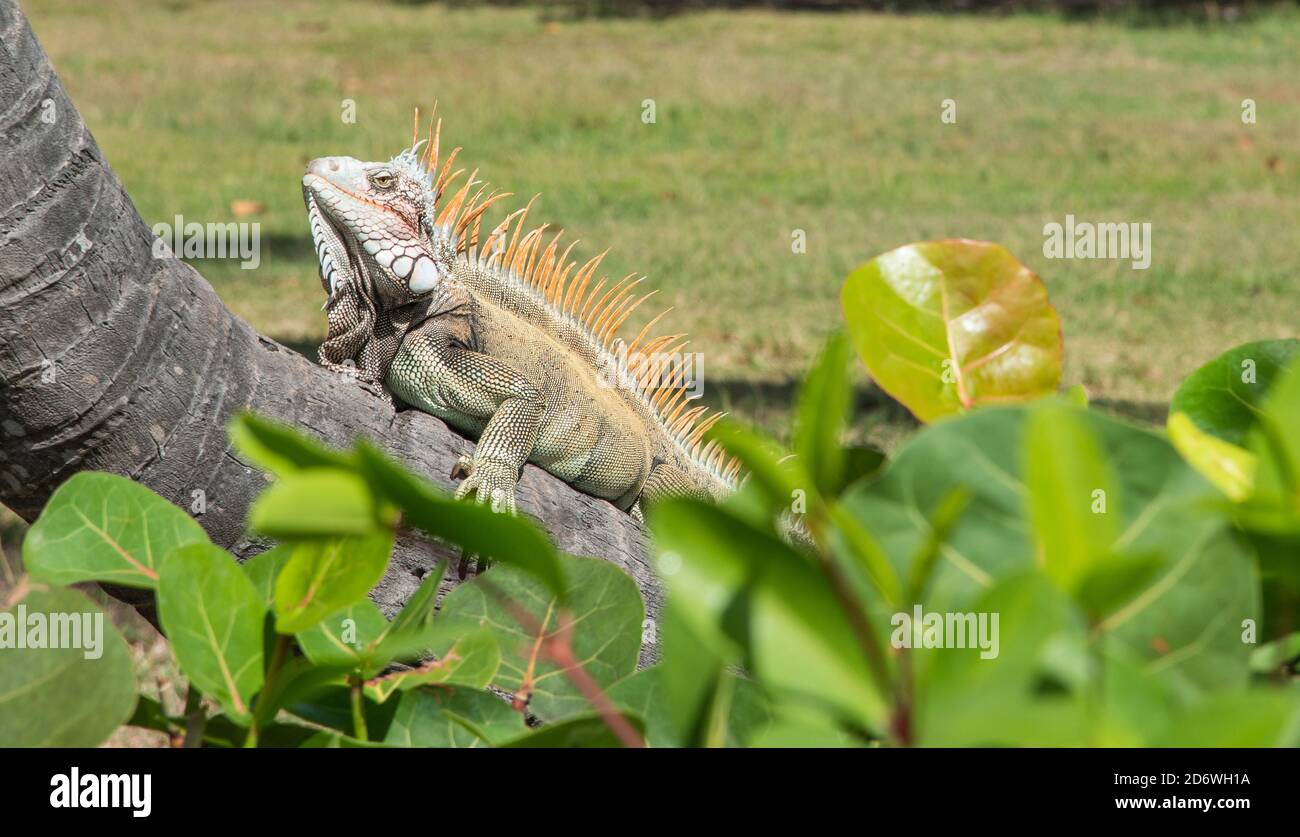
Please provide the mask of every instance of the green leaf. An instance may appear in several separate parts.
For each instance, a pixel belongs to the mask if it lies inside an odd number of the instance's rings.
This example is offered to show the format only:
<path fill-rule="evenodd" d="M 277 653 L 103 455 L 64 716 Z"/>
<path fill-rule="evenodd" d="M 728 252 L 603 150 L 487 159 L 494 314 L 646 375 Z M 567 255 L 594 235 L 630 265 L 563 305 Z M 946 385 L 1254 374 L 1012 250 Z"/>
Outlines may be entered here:
<path fill-rule="evenodd" d="M 501 664 L 493 685 L 511 693 L 529 696 L 529 710 L 543 720 L 554 721 L 588 709 L 588 702 L 559 665 L 545 653 L 548 642 L 560 636 L 567 620 L 572 626 L 571 650 L 593 682 L 604 689 L 634 671 L 640 648 L 644 609 L 636 583 L 620 568 L 602 559 L 561 556 L 562 570 L 570 585 L 563 601 L 534 575 L 509 565 L 495 565 L 486 572 L 450 591 L 443 602 L 438 620 L 452 633 L 466 634 L 486 627 L 500 646 Z M 447 651 L 445 642 L 434 649 L 441 655 Z"/>
<path fill-rule="evenodd" d="M 313 683 L 311 689 L 300 691 L 285 702 L 285 710 L 296 717 L 341 733 L 352 742 L 346 746 L 356 746 L 357 739 L 351 737 L 354 730 L 351 689 L 347 684 L 328 684 L 324 685 Z M 378 703 L 363 695 L 362 706 L 368 736 L 377 741 L 382 741 L 387 735 L 399 707 L 399 701 Z M 304 677 L 311 678 L 310 673 L 304 673 Z"/>
<path fill-rule="evenodd" d="M 124 640 L 102 610 L 81 593 L 65 588 L 45 588 L 21 579 L 6 608 L 0 612 L 0 747 L 96 747 L 131 716 L 136 703 L 136 681 L 130 652 Z"/>
<path fill-rule="evenodd" d="M 756 748 L 795 748 L 799 749 L 816 748 L 820 749 L 858 747 L 860 743 L 823 717 L 811 716 L 804 718 L 780 718 L 762 727 L 753 735 L 749 746 Z"/>
<path fill-rule="evenodd" d="M 910 641 L 919 700 L 915 711 L 916 739 L 926 746 L 987 746 L 996 745 L 1077 746 L 1087 742 L 1086 710 L 1078 693 L 1070 689 L 1042 689 L 1049 654 L 1060 645 L 1083 647 L 1086 627 L 1064 594 L 1039 573 L 1021 573 L 999 581 L 987 592 L 958 609 L 947 610 L 933 605 L 922 609 L 923 620 L 928 614 L 943 619 L 943 642 L 946 646 L 949 613 L 955 626 L 970 631 L 962 647 L 914 647 L 929 637 L 924 631 L 908 636 L 907 628 L 916 626 L 914 617 L 906 622 L 895 616 L 893 645 Z"/>
<path fill-rule="evenodd" d="M 459 546 L 465 552 L 516 566 L 536 576 L 553 592 L 561 594 L 567 587 L 556 550 L 546 535 L 525 518 L 494 513 L 487 506 L 453 500 L 428 482 L 413 475 L 393 462 L 376 449 L 363 442 L 358 445 L 358 456 L 363 473 L 374 487 L 403 510 L 409 523 L 434 536 Z"/>
<path fill-rule="evenodd" d="M 287 475 L 306 468 L 335 468 L 350 469 L 353 460 L 349 455 L 329 449 L 299 431 L 249 412 L 242 412 L 232 421 L 229 430 L 230 439 L 240 453 L 265 469 L 281 475 Z"/>
<path fill-rule="evenodd" d="M 816 487 L 799 460 L 780 451 L 773 443 L 736 422 L 721 420 L 708 431 L 705 438 L 716 441 L 731 455 L 740 461 L 748 474 L 747 481 L 752 483 L 762 494 L 766 501 L 769 513 L 790 510 L 796 498 L 805 497 L 809 506 L 819 501 Z"/>
<path fill-rule="evenodd" d="M 395 635 L 410 631 L 418 631 L 426 629 L 432 625 L 437 612 L 435 608 L 436 600 L 446 568 L 446 562 L 440 562 L 425 576 L 420 585 L 393 620 L 390 632 Z"/>
<path fill-rule="evenodd" d="M 1201 367 L 1186 379 L 1176 392 L 1170 404 L 1170 417 L 1182 413 L 1200 430 L 1233 445 L 1244 446 L 1250 431 L 1255 425 L 1263 403 L 1282 371 L 1295 359 L 1300 357 L 1300 339 L 1251 342 L 1233 348 Z"/>
<path fill-rule="evenodd" d="M 884 452 L 871 446 L 848 446 L 843 449 L 843 453 L 845 465 L 842 483 L 835 492 L 836 496 L 855 482 L 869 478 L 877 474 L 885 464 L 887 458 Z"/>
<path fill-rule="evenodd" d="M 804 383 L 798 405 L 793 447 L 801 460 L 803 469 L 813 477 L 820 491 L 826 496 L 837 496 L 844 483 L 845 457 L 840 442 L 850 405 L 851 389 L 847 370 L 851 349 L 845 336 L 837 333 L 827 344 L 816 364 Z"/>
<path fill-rule="evenodd" d="M 742 662 L 742 648 L 725 634 L 723 625 L 702 620 L 693 621 L 682 615 L 683 607 L 670 598 L 662 609 L 659 630 L 663 661 L 658 667 L 661 702 L 672 730 L 667 734 L 661 730 L 660 719 L 646 712 L 639 713 L 650 724 L 651 746 L 669 735 L 674 743 L 684 746 L 722 746 L 722 721 L 729 709 L 728 670 Z"/>
<path fill-rule="evenodd" d="M 344 749 L 348 748 L 367 749 L 386 749 L 392 747 L 388 743 L 361 740 L 346 734 L 328 731 L 322 731 L 316 733 L 299 744 L 295 745 L 302 748 L 317 748 Z"/>
<path fill-rule="evenodd" d="M 759 730 L 773 721 L 775 708 L 757 682 L 751 679 L 728 672 L 734 681 L 731 689 L 732 695 L 730 711 L 728 718 L 728 746 L 740 747 L 747 746 Z"/>
<path fill-rule="evenodd" d="M 1200 703 L 1180 714 L 1163 733 L 1155 737 L 1152 745 L 1163 747 L 1199 747 L 1223 748 L 1300 747 L 1300 702 L 1293 693 L 1257 690 L 1218 696 Z"/>
<path fill-rule="evenodd" d="M 1167 431 L 1171 442 L 1185 460 L 1231 500 L 1238 502 L 1246 500 L 1253 491 L 1257 460 L 1250 452 L 1200 429 L 1186 413 L 1178 412 L 1170 415 L 1167 422 Z"/>
<path fill-rule="evenodd" d="M 614 684 L 606 693 L 617 708 L 640 717 L 645 722 L 645 735 L 648 746 L 657 748 L 678 746 L 678 740 L 671 716 L 665 691 L 662 664 L 638 671 Z"/>
<path fill-rule="evenodd" d="M 266 608 L 253 584 L 228 553 L 210 544 L 194 544 L 171 552 L 162 564 L 158 590 L 158 611 L 163 628 L 182 671 L 203 694 L 218 700 L 229 715 L 240 721 L 251 721 L 251 700 L 263 685 L 263 636 Z"/>
<path fill-rule="evenodd" d="M 1073 592 L 1074 599 L 1094 621 L 1107 616 L 1148 588 L 1165 565 L 1165 557 L 1159 554 L 1107 554 L 1094 560 L 1079 580 Z"/>
<path fill-rule="evenodd" d="M 370 536 L 302 541 L 291 545 L 291 554 L 276 579 L 274 601 L 277 631 L 282 634 L 299 633 L 314 625 L 327 616 L 361 600 L 381 578 L 388 563 L 393 541 L 392 533 L 387 532 Z"/>
<path fill-rule="evenodd" d="M 135 709 L 131 716 L 124 724 L 163 733 L 169 736 L 175 735 L 184 731 L 183 723 L 185 719 L 174 719 L 168 715 L 160 703 L 156 700 L 145 695 L 138 695 Z"/>
<path fill-rule="evenodd" d="M 398 690 L 409 690 L 420 686 L 433 685 L 463 686 L 476 689 L 485 688 L 492 683 L 501 666 L 501 651 L 495 636 L 489 630 L 477 630 L 455 637 L 449 646 L 439 643 L 439 637 L 451 634 L 453 630 L 442 630 L 431 641 L 443 649 L 436 660 L 427 661 L 413 668 L 390 673 L 367 683 L 369 694 L 376 700 L 382 702 Z"/>
<path fill-rule="evenodd" d="M 389 627 L 389 622 L 369 599 L 364 598 L 326 617 L 310 627 L 296 634 L 296 639 L 303 652 L 312 663 L 319 666 L 344 667 L 363 671 L 365 676 L 371 676 L 390 661 L 374 659 L 372 652 Z"/>
<path fill-rule="evenodd" d="M 1027 498 L 1038 549 L 1038 560 L 1052 579 L 1068 592 L 1076 591 L 1084 577 L 1110 553 L 1117 534 L 1116 522 L 1120 515 L 1120 501 L 1105 459 L 1080 410 L 1055 403 L 1038 405 L 1030 414 L 1025 443 Z"/>
<path fill-rule="evenodd" d="M 80 472 L 56 489 L 23 541 L 23 562 L 34 579 L 60 585 L 91 581 L 155 589 L 159 564 L 168 552 L 184 545 L 208 542 L 207 534 L 190 516 L 141 485 L 126 478 L 107 473 Z"/>
<path fill-rule="evenodd" d="M 399 688 L 408 689 L 424 683 L 451 683 L 479 688 L 486 686 L 495 674 L 501 658 L 495 640 L 479 631 L 462 636 L 433 620 L 433 603 L 441 578 L 441 572 L 430 574 L 391 624 L 370 600 L 364 598 L 298 634 L 297 639 L 305 654 L 316 665 L 340 668 L 360 674 L 364 678 L 374 678 L 394 662 L 414 663 L 446 638 L 451 647 L 440 660 L 421 663 L 412 669 L 395 672 L 369 681 L 366 686 L 372 699 L 382 702 Z"/>
<path fill-rule="evenodd" d="M 1054 393 L 1059 385 L 1063 349 L 1060 321 L 1039 278 L 1001 246 L 985 242 L 952 239 L 907 245 L 877 257 L 850 274 L 842 292 L 843 309 L 854 346 L 877 384 L 926 423 L 984 404 L 1030 399 Z"/>
<path fill-rule="evenodd" d="M 645 722 L 646 740 L 649 746 L 659 748 L 681 746 L 681 739 L 677 732 L 669 705 L 670 697 L 664 677 L 667 663 L 661 663 L 637 672 L 614 685 L 606 694 L 618 708 L 636 715 Z M 731 672 L 718 669 L 725 682 L 724 690 L 728 696 L 728 705 L 722 720 L 725 720 L 725 742 L 727 746 L 743 746 L 755 730 L 771 719 L 771 707 L 756 684 Z"/>
<path fill-rule="evenodd" d="M 848 616 L 822 571 L 774 535 L 753 527 L 728 510 L 686 498 L 668 498 L 654 505 L 648 519 L 659 550 L 679 557 L 680 568 L 665 577 L 670 603 L 690 629 L 705 639 L 720 630 L 748 655 L 747 666 L 769 690 L 784 697 L 825 707 L 871 728 L 883 723 L 885 709 L 880 684 L 875 683 Z"/>
<path fill-rule="evenodd" d="M 620 748 L 624 744 L 600 716 L 593 714 L 586 714 L 545 725 L 524 735 L 505 742 L 501 746 L 511 748 Z M 644 734 L 642 721 L 638 717 L 623 715 L 638 733 Z"/>
<path fill-rule="evenodd" d="M 385 738 L 385 743 L 397 746 L 450 748 L 481 747 L 503 743 L 527 734 L 528 730 L 522 714 L 512 709 L 508 703 L 491 693 L 464 688 L 424 687 L 403 694 L 395 716 Z"/>
<path fill-rule="evenodd" d="M 249 513 L 250 528 L 274 538 L 297 538 L 319 536 L 365 536 L 390 527 L 394 521 L 391 515 L 376 503 L 366 482 L 354 473 L 338 469 L 312 468 L 288 474 L 264 491 L 254 503 Z"/>
<path fill-rule="evenodd" d="M 1276 510 L 1282 525 L 1271 528 L 1284 533 L 1300 531 L 1300 359 L 1296 359 L 1289 368 L 1279 374 L 1273 387 L 1256 417 L 1256 424 L 1248 436 L 1248 446 L 1258 460 L 1254 495 L 1250 498 L 1253 507 Z"/>
<path fill-rule="evenodd" d="M 1139 661 L 1135 661 L 1125 652 L 1109 653 L 1103 641 L 1097 643 L 1092 658 L 1087 658 L 1088 650 L 1079 650 L 1083 663 L 1095 680 L 1087 686 L 1092 689 L 1093 717 L 1086 744 L 1098 747 L 1132 747 L 1147 746 L 1154 734 L 1167 726 L 1172 712 L 1177 711 L 1178 701 L 1173 691 L 1166 682 L 1148 675 Z M 1097 706 L 1097 691 L 1102 695 L 1101 705 Z"/>
<path fill-rule="evenodd" d="M 834 526 L 832 541 L 837 554 L 844 555 L 859 568 L 885 602 L 892 605 L 900 602 L 902 595 L 901 582 L 881 546 L 862 523 L 847 512 L 842 504 L 837 501 L 830 506 L 830 516 Z"/>
<path fill-rule="evenodd" d="M 1182 460 L 1163 435 L 1090 411 L 1078 414 L 1092 433 L 1122 500 L 1113 547 L 1117 553 L 1159 562 L 1159 568 L 1124 605 L 1108 614 L 1100 626 L 1112 641 L 1130 649 L 1150 675 L 1171 680 L 1184 695 L 1244 684 L 1248 649 L 1240 640 L 1240 620 L 1260 617 L 1259 591 L 1251 551 L 1233 535 L 1218 493 Z M 847 510 L 870 530 L 901 574 L 930 532 L 926 517 L 954 487 L 967 488 L 972 498 L 941 550 L 924 602 L 928 610 L 960 612 L 1000 580 L 1036 568 L 1035 540 L 1029 514 L 1023 463 L 1027 409 L 995 406 L 925 428 L 896 451 L 882 477 L 849 493 L 843 501 Z"/>
<path fill-rule="evenodd" d="M 326 742 L 329 734 L 315 727 L 309 727 L 298 724 L 274 722 L 259 727 L 258 746 L 264 748 L 295 748 L 329 746 Z M 208 719 L 203 728 L 201 744 L 205 747 L 234 749 L 243 747 L 249 730 L 234 723 L 221 714 Z"/>
<path fill-rule="evenodd" d="M 379 746 L 368 742 L 360 742 L 337 733 L 325 732 L 318 729 L 297 724 L 275 722 L 259 729 L 258 746 L 262 748 L 309 748 L 360 747 Z M 234 746 L 243 746 L 241 742 Z"/>
<path fill-rule="evenodd" d="M 268 608 L 273 605 L 275 584 L 279 573 L 292 554 L 292 547 L 282 544 L 251 557 L 242 563 L 242 567 Z"/>
<path fill-rule="evenodd" d="M 382 661 L 384 665 L 395 660 L 408 661 L 425 655 L 435 644 L 439 627 L 435 621 L 436 613 L 435 604 L 441 585 L 446 564 L 441 562 L 424 578 L 416 591 L 380 636 L 377 646 L 370 652 L 373 661 Z"/>
<path fill-rule="evenodd" d="M 340 688 L 346 689 L 347 678 L 354 673 L 349 666 L 326 666 L 314 664 L 307 656 L 290 656 L 283 664 L 273 679 L 265 684 L 262 690 L 257 696 L 254 708 L 254 722 L 259 730 L 268 726 L 280 710 L 288 706 L 301 706 Z M 264 746 L 264 742 L 259 735 L 258 746 Z"/>
<path fill-rule="evenodd" d="M 1300 658 L 1300 632 L 1293 632 L 1283 637 L 1260 646 L 1253 651 L 1250 656 L 1250 666 L 1252 671 L 1259 673 L 1269 673 L 1291 663 Z"/>

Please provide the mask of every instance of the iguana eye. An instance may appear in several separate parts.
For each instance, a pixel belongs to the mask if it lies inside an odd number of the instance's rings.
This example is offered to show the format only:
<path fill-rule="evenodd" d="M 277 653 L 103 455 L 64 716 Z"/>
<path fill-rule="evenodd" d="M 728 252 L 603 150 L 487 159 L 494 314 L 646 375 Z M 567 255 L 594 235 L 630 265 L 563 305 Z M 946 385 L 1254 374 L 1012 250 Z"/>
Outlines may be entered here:
<path fill-rule="evenodd" d="M 378 188 L 385 189 L 389 188 L 393 182 L 393 176 L 387 172 L 380 172 L 373 175 L 371 179 L 373 184 Z"/>

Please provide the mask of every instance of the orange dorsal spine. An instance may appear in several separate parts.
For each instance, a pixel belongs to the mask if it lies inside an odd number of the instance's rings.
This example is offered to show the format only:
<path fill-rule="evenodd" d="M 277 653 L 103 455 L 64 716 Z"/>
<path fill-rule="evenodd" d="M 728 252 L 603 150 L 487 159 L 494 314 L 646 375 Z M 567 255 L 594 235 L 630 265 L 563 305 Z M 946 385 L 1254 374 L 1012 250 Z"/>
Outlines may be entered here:
<path fill-rule="evenodd" d="M 476 180 L 476 169 L 444 203 L 439 199 L 466 170 L 451 169 L 461 149 L 455 148 L 441 161 L 441 120 L 430 119 L 429 139 L 420 161 L 430 176 L 434 204 L 442 203 L 434 223 L 451 237 L 458 251 L 486 266 L 507 272 L 512 279 L 533 290 L 561 319 L 584 330 L 595 345 L 608 351 L 619 345 L 618 364 L 640 396 L 654 409 L 665 431 L 679 443 L 696 462 L 727 482 L 734 483 L 742 466 L 713 441 L 702 445 L 703 437 L 725 414 L 690 404 L 686 366 L 676 356 L 687 344 L 683 334 L 651 335 L 670 308 L 651 318 L 628 344 L 617 335 L 622 325 L 656 290 L 638 296 L 633 291 L 646 278 L 632 273 L 617 282 L 596 275 L 607 250 L 580 264 L 570 258 L 576 240 L 560 250 L 562 230 L 543 243 L 548 224 L 528 228 L 528 217 L 538 196 L 494 226 L 480 244 L 480 224 L 486 211 L 513 194 L 488 189 L 488 185 Z"/>

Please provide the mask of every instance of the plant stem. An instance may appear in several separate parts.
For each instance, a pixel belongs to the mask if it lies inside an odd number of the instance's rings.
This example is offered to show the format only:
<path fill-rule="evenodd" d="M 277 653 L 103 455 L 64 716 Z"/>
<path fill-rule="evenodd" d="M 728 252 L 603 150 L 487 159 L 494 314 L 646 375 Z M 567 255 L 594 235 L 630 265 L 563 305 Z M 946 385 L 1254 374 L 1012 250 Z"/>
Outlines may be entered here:
<path fill-rule="evenodd" d="M 184 713 L 186 723 L 184 736 L 181 746 L 183 748 L 196 748 L 201 745 L 203 733 L 206 722 L 206 716 L 201 703 L 202 695 L 194 684 L 190 683 L 188 688 Z"/>
<path fill-rule="evenodd" d="M 291 639 L 289 635 L 279 634 L 277 639 L 267 671 L 261 693 L 264 697 L 270 690 L 286 660 Z M 267 720 L 255 706 L 252 722 L 250 726 L 243 745 L 246 749 L 257 747 L 260 725 Z"/>
<path fill-rule="evenodd" d="M 909 649 L 902 649 L 899 656 L 899 677 L 895 698 L 895 710 L 891 722 L 891 730 L 900 745 L 904 747 L 912 747 L 914 743 L 914 679 L 911 655 Z"/>
<path fill-rule="evenodd" d="M 363 682 L 359 675 L 353 675 L 349 677 L 354 737 L 359 740 L 366 741 L 368 737 L 364 713 Z"/>
<path fill-rule="evenodd" d="M 825 509 L 817 507 L 808 519 L 810 532 L 817 547 L 815 553 L 824 574 L 828 580 L 847 618 L 881 692 L 888 693 L 892 682 L 887 663 L 876 637 L 864 604 L 858 598 L 828 549 L 824 523 L 829 515 Z"/>

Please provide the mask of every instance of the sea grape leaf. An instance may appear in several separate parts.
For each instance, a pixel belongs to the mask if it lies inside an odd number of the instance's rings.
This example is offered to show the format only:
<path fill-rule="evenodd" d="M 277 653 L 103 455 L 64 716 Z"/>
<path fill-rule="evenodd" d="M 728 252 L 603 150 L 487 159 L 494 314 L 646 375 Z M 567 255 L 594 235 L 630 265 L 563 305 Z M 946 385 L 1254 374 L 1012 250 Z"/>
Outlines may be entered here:
<path fill-rule="evenodd" d="M 999 745 L 1072 746 L 1085 741 L 1086 712 L 1077 692 L 1067 689 L 1041 695 L 1039 687 L 1049 649 L 1071 635 L 1081 643 L 1086 628 L 1064 593 L 1036 572 L 1007 575 L 963 608 L 976 617 L 975 623 L 965 622 L 964 630 L 974 630 L 963 648 L 912 648 L 919 704 L 916 711 L 917 741 L 930 746 L 982 746 Z M 901 623 L 894 637 L 895 644 L 903 639 Z"/>
<path fill-rule="evenodd" d="M 542 726 L 523 735 L 505 742 L 499 746 L 513 748 L 610 748 L 623 747 L 624 743 L 606 721 L 596 713 L 586 713 Z M 630 715 L 622 715 L 635 732 L 644 736 L 644 724 L 640 718 Z"/>
<path fill-rule="evenodd" d="M 1128 648 L 1149 673 L 1171 680 L 1183 694 L 1242 685 L 1246 678 L 1249 647 L 1240 642 L 1241 620 L 1259 617 L 1259 588 L 1250 550 L 1232 534 L 1217 492 L 1182 460 L 1162 435 L 1091 411 L 1079 411 L 1107 463 L 1121 502 L 1113 545 L 1114 552 L 1159 563 L 1158 570 L 1138 582 L 1098 626 L 1112 642 Z M 959 612 L 1002 579 L 1037 566 L 1025 484 L 1024 441 L 1027 408 L 995 406 L 925 428 L 899 449 L 878 480 L 849 492 L 844 507 L 866 525 L 904 576 L 908 561 L 928 534 L 927 515 L 956 487 L 965 486 L 972 498 L 942 547 L 923 603 L 929 610 Z"/>
<path fill-rule="evenodd" d="M 251 700 L 264 684 L 264 634 L 266 607 L 253 583 L 229 554 L 212 544 L 194 544 L 171 552 L 162 564 L 158 589 L 158 610 L 161 623 L 182 671 L 204 694 L 218 700 L 229 715 L 242 723 L 251 720 Z"/>
<path fill-rule="evenodd" d="M 389 622 L 369 599 L 363 599 L 328 616 L 312 626 L 296 634 L 297 641 L 307 658 L 317 666 L 346 667 L 363 670 L 368 676 L 370 669 L 383 666 L 389 660 L 376 660 L 372 655 L 375 646 L 389 627 Z"/>
<path fill-rule="evenodd" d="M 404 691 L 427 685 L 453 685 L 479 689 L 486 688 L 496 676 L 501 664 L 501 652 L 496 638 L 489 630 L 483 629 L 462 633 L 459 625 L 452 627 L 440 625 L 438 632 L 431 636 L 431 644 L 444 648 L 436 660 L 430 660 L 408 669 L 393 672 L 367 682 L 368 694 L 381 703 L 398 690 Z M 459 632 L 448 648 L 438 638 Z"/>
<path fill-rule="evenodd" d="M 836 496 L 844 485 L 846 458 L 841 440 L 850 405 L 851 392 L 848 369 L 851 346 L 841 333 L 829 340 L 817 362 L 803 383 L 796 413 L 794 449 L 802 461 L 804 470 L 814 478 L 821 493 L 827 496 Z"/>
<path fill-rule="evenodd" d="M 1167 421 L 1167 431 L 1171 442 L 1185 460 L 1231 500 L 1238 502 L 1246 500 L 1253 492 L 1257 461 L 1255 456 L 1247 450 L 1213 435 L 1197 426 L 1185 412 L 1171 413 Z"/>
<path fill-rule="evenodd" d="M 209 542 L 206 533 L 192 517 L 147 488 L 127 478 L 107 473 L 80 471 L 56 489 L 23 541 L 23 562 L 34 579 L 61 586 L 89 580 L 135 587 L 156 588 L 160 563 L 169 551 L 190 544 Z"/>
<path fill-rule="evenodd" d="M 926 423 L 985 404 L 1027 400 L 1056 392 L 1060 380 L 1063 346 L 1060 322 L 1040 278 L 999 245 L 971 240 L 951 239 L 906 245 L 876 257 L 849 275 L 842 292 L 842 305 L 853 344 L 877 384 Z"/>
<path fill-rule="evenodd" d="M 254 530 L 275 538 L 293 538 L 339 536 L 367 536 L 387 528 L 393 513 L 375 500 L 366 481 L 353 472 L 337 468 L 309 468 L 286 474 L 259 496 L 249 511 L 249 524 Z"/>
<path fill-rule="evenodd" d="M 634 671 L 640 649 L 644 608 L 637 585 L 623 570 L 605 560 L 559 555 L 561 569 L 569 584 L 564 601 L 534 574 L 503 563 L 452 590 L 443 601 L 438 620 L 450 634 L 467 634 L 485 627 L 497 641 L 502 661 L 492 684 L 508 692 L 529 696 L 528 710 L 543 720 L 554 721 L 589 709 L 588 702 L 559 665 L 546 654 L 547 642 L 561 636 L 564 624 L 572 624 L 571 645 L 574 656 L 594 682 L 604 689 Z M 449 650 L 449 639 L 433 646 L 440 657 Z"/>
<path fill-rule="evenodd" d="M 22 579 L 0 615 L 0 747 L 91 747 L 99 745 L 118 727 L 130 718 L 136 703 L 136 680 L 130 652 L 124 639 L 101 609 L 83 594 L 67 588 L 49 588 Z M 62 647 L 37 647 L 52 645 L 56 628 L 68 641 L 59 642 Z M 18 647 L 20 631 L 23 647 Z"/>
<path fill-rule="evenodd" d="M 1248 526 L 1277 534 L 1300 535 L 1300 358 L 1280 374 L 1257 416 L 1256 424 L 1248 434 L 1247 445 L 1258 461 L 1254 493 L 1245 507 Z"/>
<path fill-rule="evenodd" d="M 764 684 L 788 698 L 825 708 L 868 728 L 879 728 L 886 717 L 881 685 L 876 683 L 851 621 L 822 571 L 770 532 L 754 526 L 727 509 L 688 498 L 666 498 L 653 507 L 648 519 L 659 550 L 675 555 L 680 567 L 666 576 L 670 606 L 687 628 L 724 660 L 728 649 L 714 638 L 721 632 L 748 656 L 745 663 Z"/>
<path fill-rule="evenodd" d="M 348 454 L 330 449 L 299 431 L 250 412 L 242 412 L 230 423 L 229 434 L 232 442 L 240 454 L 267 470 L 283 476 L 306 468 L 350 468 L 354 459 Z"/>
<path fill-rule="evenodd" d="M 1156 747 L 1241 748 L 1281 747 L 1292 748 L 1300 746 L 1300 701 L 1293 692 L 1257 689 L 1249 691 L 1214 696 L 1180 713 L 1149 743 Z"/>
<path fill-rule="evenodd" d="M 324 684 L 314 689 L 308 694 L 296 695 L 298 699 L 285 701 L 284 709 L 290 714 L 312 723 L 328 727 L 346 736 L 352 736 L 355 730 L 352 703 L 351 688 L 346 683 Z M 379 703 L 363 695 L 362 706 L 368 736 L 380 742 L 385 738 L 399 707 L 399 701 Z"/>
<path fill-rule="evenodd" d="M 647 744 L 652 747 L 671 747 L 680 746 L 668 704 L 668 695 L 663 680 L 664 668 L 662 663 L 639 671 L 620 681 L 607 691 L 610 699 L 617 707 L 639 716 L 645 723 Z M 730 681 L 727 690 L 730 697 L 726 720 L 726 739 L 728 746 L 744 746 L 749 737 L 759 728 L 770 721 L 772 709 L 768 701 L 755 683 L 732 672 L 724 672 L 723 676 Z"/>
<path fill-rule="evenodd" d="M 246 559 L 242 565 L 245 573 L 253 583 L 260 596 L 269 608 L 273 605 L 275 584 L 278 574 L 292 554 L 292 548 L 284 543 Z"/>
<path fill-rule="evenodd" d="M 1076 591 L 1085 577 L 1110 551 L 1117 534 L 1116 520 L 1120 503 L 1107 462 L 1080 411 L 1056 404 L 1045 404 L 1031 411 L 1026 433 L 1025 459 L 1029 509 L 1038 550 L 1038 560 L 1051 578 L 1068 591 Z"/>
<path fill-rule="evenodd" d="M 451 748 L 482 747 L 506 742 L 526 734 L 528 730 L 522 713 L 512 708 L 509 703 L 488 692 L 468 688 L 436 687 L 427 686 L 403 693 L 396 713 L 385 737 L 385 743 L 398 746 Z"/>
<path fill-rule="evenodd" d="M 780 717 L 761 727 L 750 737 L 749 746 L 757 748 L 795 748 L 799 749 L 814 748 L 845 748 L 862 746 L 861 741 L 856 740 L 823 717 L 815 716 Z"/>
<path fill-rule="evenodd" d="M 678 739 L 674 728 L 662 679 L 663 671 L 659 664 L 634 673 L 613 685 L 608 691 L 609 698 L 618 708 L 637 715 L 645 722 L 647 744 L 652 747 L 667 747 L 678 746 Z"/>
<path fill-rule="evenodd" d="M 275 580 L 274 605 L 277 632 L 285 634 L 298 633 L 312 626 L 330 614 L 361 600 L 381 578 L 389 560 L 393 539 L 391 531 L 367 536 L 304 540 L 292 544 L 290 555 Z"/>
<path fill-rule="evenodd" d="M 1183 413 L 1198 429 L 1239 447 L 1244 447 L 1250 430 L 1254 427 L 1263 403 L 1282 371 L 1295 359 L 1300 358 L 1300 340 L 1288 339 L 1252 342 L 1232 348 L 1193 372 L 1179 387 L 1170 404 L 1170 417 Z"/>

